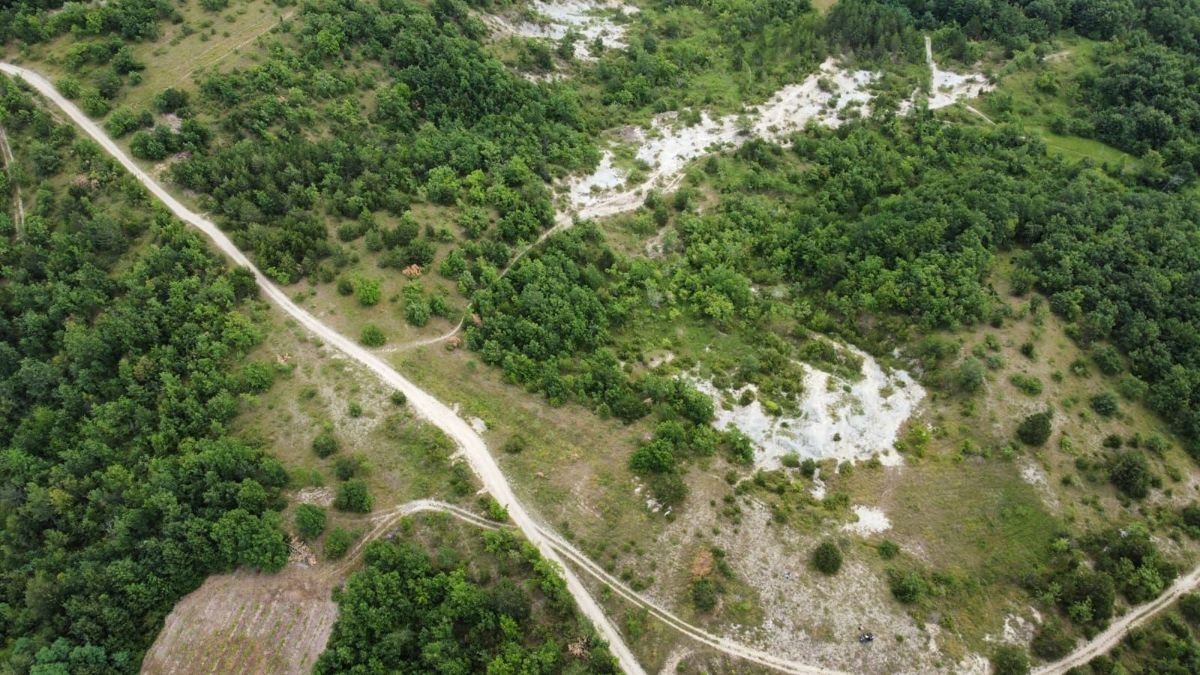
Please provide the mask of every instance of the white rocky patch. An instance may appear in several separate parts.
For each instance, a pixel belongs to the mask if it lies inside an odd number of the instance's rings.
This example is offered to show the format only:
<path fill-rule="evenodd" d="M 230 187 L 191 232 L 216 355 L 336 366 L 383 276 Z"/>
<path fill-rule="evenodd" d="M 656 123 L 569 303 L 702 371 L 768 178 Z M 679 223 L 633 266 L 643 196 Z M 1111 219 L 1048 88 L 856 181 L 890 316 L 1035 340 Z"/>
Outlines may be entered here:
<path fill-rule="evenodd" d="M 877 455 L 884 465 L 892 466 L 900 464 L 902 459 L 893 446 L 901 427 L 925 396 L 925 391 L 904 369 L 887 372 L 872 356 L 850 345 L 840 345 L 863 359 L 862 378 L 853 382 L 805 364 L 800 364 L 805 372 L 803 399 L 795 416 L 769 414 L 757 399 L 746 405 L 735 404 L 727 409 L 722 406 L 723 394 L 708 380 L 694 380 L 695 387 L 713 397 L 716 407 L 714 425 L 719 429 L 737 428 L 750 439 L 756 449 L 755 464 L 758 468 L 778 468 L 784 455 L 794 453 L 803 459 L 850 461 L 865 460 Z M 735 400 L 747 389 L 753 389 L 752 385 L 732 393 Z"/>
<path fill-rule="evenodd" d="M 485 20 L 499 34 L 559 41 L 573 29 L 581 36 L 574 46 L 576 59 L 592 60 L 589 45 L 598 38 L 607 49 L 623 49 L 626 45 L 624 27 L 612 19 L 615 14 L 633 14 L 639 11 L 636 7 L 622 3 L 618 0 L 533 0 L 529 5 L 530 9 L 538 15 L 539 21 L 513 20 L 497 15 L 486 15 Z"/>
<path fill-rule="evenodd" d="M 707 112 L 700 112 L 698 124 L 685 124 L 677 111 L 655 116 L 648 128 L 628 127 L 617 130 L 618 144 L 636 147 L 636 159 L 647 168 L 639 181 L 630 182 L 631 173 L 614 165 L 612 149 L 604 150 L 599 167 L 590 175 L 570 179 L 564 183 L 569 212 L 560 212 L 560 222 L 569 224 L 572 216 L 582 219 L 606 217 L 639 208 L 648 190 L 673 191 L 682 180 L 685 166 L 696 159 L 728 147 L 736 147 L 752 138 L 761 138 L 778 142 L 810 123 L 836 128 L 843 123 L 851 109 L 857 108 L 861 115 L 869 115 L 872 96 L 868 88 L 879 78 L 879 73 L 863 70 L 845 70 L 831 57 L 800 83 L 785 86 L 763 104 L 746 109 L 743 113 L 714 118 Z M 928 108 L 938 109 L 987 91 L 992 88 L 980 72 L 964 75 L 940 69 L 933 60 L 931 47 L 927 41 L 927 58 L 931 71 L 931 91 L 928 97 Z M 911 112 L 917 98 L 916 94 L 900 106 L 901 113 Z"/>
<path fill-rule="evenodd" d="M 843 531 L 851 532 L 863 536 L 867 536 L 885 531 L 891 528 L 891 523 L 885 512 L 881 509 L 862 505 L 855 505 L 852 509 L 859 519 L 855 522 L 843 526 Z"/>

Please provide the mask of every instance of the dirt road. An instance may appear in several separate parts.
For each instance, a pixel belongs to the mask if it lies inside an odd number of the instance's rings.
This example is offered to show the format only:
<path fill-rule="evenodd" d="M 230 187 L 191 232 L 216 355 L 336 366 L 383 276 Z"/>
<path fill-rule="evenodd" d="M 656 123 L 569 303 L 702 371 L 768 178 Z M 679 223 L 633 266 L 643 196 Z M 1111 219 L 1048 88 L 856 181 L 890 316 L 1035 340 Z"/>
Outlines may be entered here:
<path fill-rule="evenodd" d="M 1084 665 L 1097 656 L 1106 653 L 1119 643 L 1131 629 L 1144 623 L 1175 602 L 1183 595 L 1196 589 L 1200 582 L 1200 567 L 1180 578 L 1157 599 L 1134 608 L 1118 619 L 1107 629 L 1085 644 L 1058 661 L 1046 665 L 1035 670 L 1035 675 L 1047 675 L 1064 673 L 1072 668 Z"/>
<path fill-rule="evenodd" d="M 404 392 L 415 411 L 440 429 L 456 443 L 487 491 L 508 510 L 510 517 L 528 540 L 536 546 L 544 557 L 560 565 L 568 588 L 583 614 L 594 624 L 625 672 L 634 675 L 643 675 L 644 671 L 616 628 L 576 575 L 562 560 L 539 529 L 532 516 L 516 498 L 510 485 L 480 435 L 450 408 L 402 376 L 387 363 L 317 319 L 294 303 L 247 258 L 215 224 L 184 206 L 119 148 L 103 129 L 59 93 L 49 81 L 34 71 L 7 63 L 0 63 L 0 71 L 23 79 L 63 111 L 76 124 L 135 177 L 178 218 L 200 230 L 226 255 L 236 264 L 252 271 L 262 292 L 290 316 L 319 338 L 369 369 L 389 386 Z"/>

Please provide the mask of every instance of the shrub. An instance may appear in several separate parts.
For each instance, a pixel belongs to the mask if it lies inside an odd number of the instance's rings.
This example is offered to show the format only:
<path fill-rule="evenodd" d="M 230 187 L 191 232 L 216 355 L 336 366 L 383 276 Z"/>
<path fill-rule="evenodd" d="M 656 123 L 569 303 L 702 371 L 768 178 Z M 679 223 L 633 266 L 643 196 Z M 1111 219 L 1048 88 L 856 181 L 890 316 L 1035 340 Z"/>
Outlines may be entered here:
<path fill-rule="evenodd" d="M 817 468 L 817 464 L 815 460 L 811 458 L 805 458 L 800 465 L 800 473 L 806 478 L 811 479 L 815 476 Z"/>
<path fill-rule="evenodd" d="M 390 400 L 394 405 L 399 406 L 405 405 L 407 401 L 407 396 L 403 391 L 399 390 L 394 390 L 390 396 Z"/>
<path fill-rule="evenodd" d="M 367 323 L 362 329 L 360 337 L 360 343 L 369 347 L 378 347 L 386 344 L 386 337 L 381 329 L 376 325 L 372 323 Z"/>
<path fill-rule="evenodd" d="M 1027 675 L 1030 671 L 1028 656 L 1020 647 L 1010 644 L 1002 644 L 995 649 L 990 660 L 992 667 L 993 675 Z"/>
<path fill-rule="evenodd" d="M 1119 407 L 1117 397 L 1110 392 L 1105 392 L 1091 397 L 1090 404 L 1093 410 L 1104 417 L 1110 417 L 1117 413 Z"/>
<path fill-rule="evenodd" d="M 1051 421 L 1054 414 L 1049 410 L 1027 416 L 1019 425 L 1017 429 L 1017 436 L 1024 443 L 1031 446 L 1041 446 L 1047 441 L 1052 431 Z"/>
<path fill-rule="evenodd" d="M 360 417 L 363 413 L 363 409 L 360 403 L 353 401 L 348 404 L 348 415 L 352 418 L 356 418 Z"/>
<path fill-rule="evenodd" d="M 1123 369 L 1121 358 L 1116 348 L 1110 345 L 1098 345 L 1092 350 L 1091 357 L 1101 372 L 1107 375 L 1115 375 L 1120 373 Z"/>
<path fill-rule="evenodd" d="M 900 550 L 899 546 L 893 541 L 885 539 L 878 546 L 878 551 L 881 558 L 885 560 L 889 560 L 894 558 L 899 554 Z"/>
<path fill-rule="evenodd" d="M 334 471 L 335 475 L 339 480 L 346 481 L 354 477 L 359 473 L 363 466 L 363 461 L 361 457 L 357 456 L 339 456 L 334 463 Z"/>
<path fill-rule="evenodd" d="M 691 598 L 694 605 L 700 612 L 708 612 L 715 608 L 717 603 L 717 596 L 715 586 L 710 579 L 703 578 L 694 580 L 691 585 Z"/>
<path fill-rule="evenodd" d="M 957 375 L 957 382 L 959 387 L 964 391 L 970 393 L 977 392 L 983 385 L 985 378 L 984 374 L 985 372 L 984 366 L 980 359 L 973 357 L 968 357 L 960 364 Z"/>
<path fill-rule="evenodd" d="M 1010 381 L 1015 387 L 1026 395 L 1035 396 L 1040 395 L 1043 390 L 1043 385 L 1040 379 L 1036 377 L 1022 374 L 1015 374 L 1010 377 Z"/>
<path fill-rule="evenodd" d="M 1194 623 L 1200 623 L 1200 594 L 1194 592 L 1183 595 L 1179 600 L 1179 607 L 1182 614 L 1186 619 Z"/>
<path fill-rule="evenodd" d="M 314 439 L 312 443 L 313 452 L 320 458 L 325 458 L 335 453 L 339 448 L 339 444 L 336 438 L 330 431 L 326 430 L 318 434 Z"/>
<path fill-rule="evenodd" d="M 889 570 L 889 584 L 890 590 L 895 599 L 902 603 L 909 604 L 917 602 L 925 592 L 925 583 L 921 576 L 914 571 L 902 572 Z"/>
<path fill-rule="evenodd" d="M 1181 517 L 1183 522 L 1186 527 L 1195 529 L 1200 533 L 1200 505 L 1193 503 L 1184 507 L 1181 512 Z"/>
<path fill-rule="evenodd" d="M 311 540 L 318 537 L 324 532 L 327 522 L 327 515 L 325 509 L 311 504 L 302 504 L 297 507 L 294 517 L 294 524 L 299 535 L 302 539 Z"/>
<path fill-rule="evenodd" d="M 1148 462 L 1142 453 L 1135 451 L 1127 451 L 1119 454 L 1111 464 L 1109 470 L 1110 481 L 1122 492 L 1131 498 L 1140 499 L 1148 496 L 1151 480 L 1151 476 Z"/>
<path fill-rule="evenodd" d="M 346 296 L 353 294 L 355 289 L 353 281 L 345 277 L 338 278 L 336 289 L 339 295 Z"/>
<path fill-rule="evenodd" d="M 800 467 L 801 460 L 796 453 L 786 453 L 781 458 L 781 463 L 784 467 L 796 469 Z"/>
<path fill-rule="evenodd" d="M 352 479 L 343 483 L 338 490 L 334 502 L 334 507 L 342 511 L 361 513 L 369 513 L 373 505 L 373 499 L 370 494 L 366 482 L 360 479 Z"/>
<path fill-rule="evenodd" d="M 327 536 L 324 543 L 324 553 L 326 558 L 332 560 L 338 560 L 345 556 L 353 543 L 354 539 L 353 534 L 342 528 L 334 528 Z"/>
<path fill-rule="evenodd" d="M 381 298 L 381 290 L 378 280 L 365 278 L 357 281 L 356 288 L 356 294 L 360 305 L 367 307 L 377 305 Z"/>
<path fill-rule="evenodd" d="M 812 555 L 811 561 L 814 568 L 827 575 L 834 575 L 839 571 L 843 561 L 843 555 L 839 548 L 832 541 L 825 541 L 816 547 Z"/>
<path fill-rule="evenodd" d="M 1035 634 L 1031 642 L 1030 647 L 1033 654 L 1048 661 L 1057 660 L 1070 652 L 1074 645 L 1075 640 L 1064 631 L 1061 625 L 1055 621 L 1046 621 Z"/>
<path fill-rule="evenodd" d="M 521 434 L 516 434 L 509 438 L 503 447 L 503 451 L 510 454 L 519 454 L 525 450 L 527 443 L 525 438 Z"/>

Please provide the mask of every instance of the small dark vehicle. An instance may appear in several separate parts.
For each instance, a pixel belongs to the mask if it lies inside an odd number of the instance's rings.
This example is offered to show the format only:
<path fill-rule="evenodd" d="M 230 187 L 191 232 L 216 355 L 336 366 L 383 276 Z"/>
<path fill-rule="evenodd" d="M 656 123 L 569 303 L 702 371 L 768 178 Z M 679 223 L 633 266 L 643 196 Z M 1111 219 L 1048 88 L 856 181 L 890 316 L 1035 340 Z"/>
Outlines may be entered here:
<path fill-rule="evenodd" d="M 873 642 L 874 636 L 872 632 L 863 632 L 859 637 L 859 642 L 865 644 Z"/>

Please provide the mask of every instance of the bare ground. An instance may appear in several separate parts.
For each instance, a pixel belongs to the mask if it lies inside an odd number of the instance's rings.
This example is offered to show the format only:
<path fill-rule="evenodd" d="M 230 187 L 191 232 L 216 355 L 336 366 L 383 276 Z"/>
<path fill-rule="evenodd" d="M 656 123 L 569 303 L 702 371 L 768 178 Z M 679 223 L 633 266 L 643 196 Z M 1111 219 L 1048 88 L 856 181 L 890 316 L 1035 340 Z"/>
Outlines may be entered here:
<path fill-rule="evenodd" d="M 308 673 L 325 647 L 337 614 L 336 605 L 331 599 L 333 580 L 298 567 L 290 567 L 280 574 L 268 575 L 241 571 L 211 577 L 198 589 L 181 600 L 167 618 L 157 639 L 144 658 L 141 673 L 175 675 L 219 673 Z"/>

